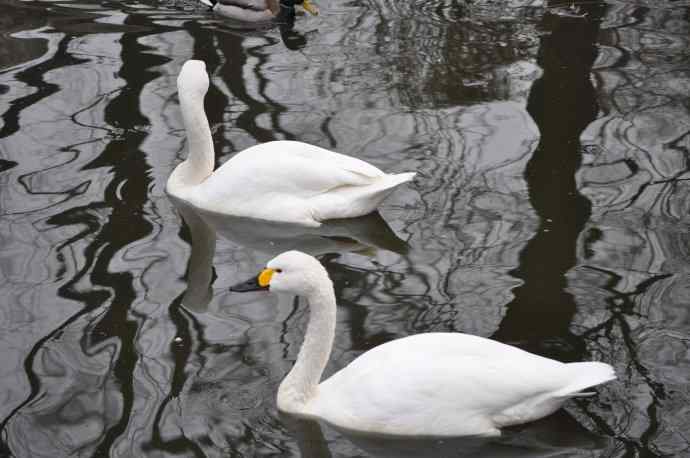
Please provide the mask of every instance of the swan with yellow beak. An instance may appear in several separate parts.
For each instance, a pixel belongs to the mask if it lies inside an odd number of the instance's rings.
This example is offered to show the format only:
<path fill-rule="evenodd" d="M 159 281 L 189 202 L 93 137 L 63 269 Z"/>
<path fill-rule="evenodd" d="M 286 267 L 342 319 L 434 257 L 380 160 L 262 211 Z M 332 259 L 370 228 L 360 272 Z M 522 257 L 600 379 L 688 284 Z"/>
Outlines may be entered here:
<path fill-rule="evenodd" d="M 616 379 L 612 366 L 601 362 L 565 363 L 536 355 L 491 339 L 454 332 L 435 332 L 413 335 L 387 342 L 362 354 L 347 366 L 321 382 L 321 376 L 330 356 L 336 329 L 336 299 L 332 282 L 323 266 L 313 257 L 297 251 L 288 251 L 271 260 L 257 276 L 230 289 L 237 292 L 260 290 L 303 296 L 308 304 L 310 317 L 303 343 L 293 367 L 278 388 L 277 403 L 279 410 L 299 417 L 320 420 L 347 431 L 390 435 L 433 437 L 462 436 L 498 436 L 501 428 L 539 419 L 554 412 L 570 399 L 595 394 L 582 391 Z"/>

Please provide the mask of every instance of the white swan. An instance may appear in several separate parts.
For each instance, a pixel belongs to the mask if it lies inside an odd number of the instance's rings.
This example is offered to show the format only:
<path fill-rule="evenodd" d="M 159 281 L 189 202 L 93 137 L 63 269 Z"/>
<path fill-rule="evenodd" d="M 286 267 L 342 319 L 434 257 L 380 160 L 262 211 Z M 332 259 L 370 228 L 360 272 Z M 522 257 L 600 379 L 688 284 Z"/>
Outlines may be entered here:
<path fill-rule="evenodd" d="M 210 84 L 202 61 L 190 60 L 185 63 L 178 78 L 178 91 L 184 124 L 187 132 L 189 153 L 187 159 L 175 168 L 167 181 L 166 190 L 169 194 L 197 208 L 218 213 L 299 224 L 315 227 L 327 219 L 356 217 L 372 212 L 395 187 L 412 179 L 415 173 L 388 174 L 361 160 L 304 143 L 293 141 L 274 141 L 254 146 L 238 153 L 214 172 L 214 152 L 210 130 L 203 106 L 203 100 Z"/>
<path fill-rule="evenodd" d="M 363 354 L 325 381 L 318 383 L 331 352 L 336 325 L 336 306 L 333 286 L 325 270 L 315 258 L 297 251 L 288 251 L 274 258 L 256 278 L 230 288 L 239 292 L 270 288 L 272 292 L 296 294 L 306 298 L 310 308 L 310 318 L 303 344 L 293 367 L 278 388 L 277 405 L 280 410 L 297 416 L 320 420 L 345 430 L 388 435 L 441 436 L 499 436 L 501 427 L 532 421 L 554 412 L 569 398 L 583 394 L 581 390 L 615 379 L 612 367 L 601 362 L 564 363 L 538 356 L 489 339 L 460 333 L 426 333 L 390 341 Z"/>

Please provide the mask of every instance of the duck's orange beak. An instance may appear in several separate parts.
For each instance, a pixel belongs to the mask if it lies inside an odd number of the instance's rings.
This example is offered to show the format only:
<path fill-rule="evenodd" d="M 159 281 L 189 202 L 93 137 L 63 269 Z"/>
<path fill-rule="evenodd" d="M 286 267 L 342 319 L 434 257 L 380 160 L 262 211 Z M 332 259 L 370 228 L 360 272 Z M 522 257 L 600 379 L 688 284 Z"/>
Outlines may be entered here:
<path fill-rule="evenodd" d="M 310 2 L 310 0 L 303 0 L 302 6 L 304 10 L 308 12 L 313 15 L 318 15 L 318 10 L 315 6 L 315 5 Z"/>

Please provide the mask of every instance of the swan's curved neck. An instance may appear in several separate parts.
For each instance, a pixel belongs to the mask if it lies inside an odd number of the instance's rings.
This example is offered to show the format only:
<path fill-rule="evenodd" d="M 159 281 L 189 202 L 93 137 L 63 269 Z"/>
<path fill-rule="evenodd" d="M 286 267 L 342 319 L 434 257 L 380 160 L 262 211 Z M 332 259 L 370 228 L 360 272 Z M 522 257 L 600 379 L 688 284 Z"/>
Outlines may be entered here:
<path fill-rule="evenodd" d="M 335 334 L 336 318 L 336 302 L 332 282 L 325 276 L 306 298 L 309 304 L 310 316 L 304 340 L 296 361 L 293 367 L 281 384 L 278 391 L 278 407 L 283 411 L 296 414 L 303 413 L 307 402 L 316 394 L 322 374 L 330 356 Z"/>
<path fill-rule="evenodd" d="M 199 184 L 212 174 L 214 166 L 214 151 L 210 129 L 204 109 L 203 98 L 191 91 L 179 91 L 179 97 L 182 114 L 188 142 L 188 158 L 177 168 L 179 169 L 181 184 L 186 186 Z"/>

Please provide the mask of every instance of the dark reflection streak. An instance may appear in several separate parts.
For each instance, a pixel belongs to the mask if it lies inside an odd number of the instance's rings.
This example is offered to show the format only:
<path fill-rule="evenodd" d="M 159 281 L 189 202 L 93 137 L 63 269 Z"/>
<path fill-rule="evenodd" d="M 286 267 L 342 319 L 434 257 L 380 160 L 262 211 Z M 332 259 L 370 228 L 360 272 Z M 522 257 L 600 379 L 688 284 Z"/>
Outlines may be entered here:
<path fill-rule="evenodd" d="M 461 163 L 457 164 L 453 161 L 438 161 L 434 166 L 436 170 L 427 172 L 432 176 L 437 176 L 440 178 L 429 183 L 424 188 L 419 190 L 420 196 L 420 203 L 424 206 L 423 217 L 427 216 L 438 211 L 433 205 L 439 205 L 437 196 L 447 194 L 446 185 L 449 181 L 455 182 L 458 189 L 453 191 L 444 201 L 453 203 L 458 196 L 465 194 L 472 181 L 465 177 L 466 172 Z M 453 212 L 441 212 L 441 216 L 446 224 L 448 224 Z M 449 143 L 448 148 L 452 151 L 454 144 L 445 137 L 442 141 Z M 443 121 L 442 116 L 438 116 L 438 125 L 443 125 Z M 414 231 L 406 228 L 407 233 Z M 441 148 L 440 143 L 436 148 Z"/>
<path fill-rule="evenodd" d="M 185 368 L 191 353 L 191 346 L 192 342 L 190 329 L 190 322 L 195 320 L 181 305 L 183 295 L 180 295 L 173 303 L 170 307 L 169 312 L 171 320 L 175 325 L 177 332 L 176 339 L 181 339 L 180 343 L 175 343 L 171 344 L 171 351 L 175 361 L 175 365 L 171 382 L 171 396 L 175 397 L 179 396 L 184 384 L 186 377 Z"/>
<path fill-rule="evenodd" d="M 635 345 L 630 336 L 631 327 L 627 322 L 626 317 L 637 317 L 642 318 L 642 314 L 634 312 L 635 304 L 634 299 L 645 295 L 650 287 L 657 282 L 673 276 L 673 274 L 660 274 L 647 279 L 639 283 L 632 292 L 622 293 L 616 290 L 616 286 L 623 278 L 614 272 L 592 266 L 583 266 L 586 268 L 604 274 L 610 278 L 602 288 L 612 294 L 606 300 L 609 309 L 612 313 L 612 318 L 582 333 L 581 337 L 590 337 L 603 329 L 611 330 L 617 321 L 623 331 L 623 340 L 627 346 L 636 369 L 643 377 L 654 392 L 657 398 L 662 399 L 666 396 L 663 385 L 656 382 L 649 377 L 649 371 L 640 362 L 636 354 Z"/>
<path fill-rule="evenodd" d="M 571 402 L 572 402 L 595 424 L 599 431 L 611 437 L 615 437 L 617 432 L 599 415 L 590 408 L 590 403 L 586 400 L 582 398 L 573 398 Z M 621 442 L 627 451 L 626 456 L 634 456 L 635 445 L 628 441 Z"/>
<path fill-rule="evenodd" d="M 367 297 L 376 302 L 375 292 L 380 286 L 381 280 L 388 279 L 386 270 L 378 270 L 360 269 L 336 262 L 341 255 L 332 254 L 321 257 L 322 264 L 328 271 L 329 275 L 333 281 L 339 309 L 345 312 L 348 325 L 350 344 L 349 350 L 360 351 L 365 351 L 383 343 L 401 336 L 386 331 L 373 334 L 367 331 L 366 321 L 369 314 L 369 308 L 359 305 L 363 297 Z M 396 301 L 401 306 L 411 306 L 405 301 Z M 386 289 L 390 291 L 395 289 L 386 284 Z M 347 293 L 342 292 L 347 288 Z"/>
<path fill-rule="evenodd" d="M 171 402 L 175 401 L 180 395 L 187 378 L 186 368 L 192 352 L 192 336 L 190 330 L 190 323 L 199 333 L 201 329 L 202 337 L 196 341 L 204 342 L 202 328 L 192 315 L 182 307 L 183 293 L 174 300 L 169 309 L 170 317 L 176 328 L 177 332 L 176 337 L 182 340 L 178 343 L 171 343 L 171 350 L 174 360 L 174 367 L 171 382 L 170 393 L 159 403 L 153 422 L 153 427 L 151 440 L 141 446 L 144 451 L 162 450 L 177 454 L 189 451 L 193 453 L 195 457 L 203 458 L 205 455 L 199 445 L 182 434 L 181 436 L 168 440 L 163 439 L 160 428 L 164 413 Z M 202 355 L 202 348 L 197 348 L 197 353 Z"/>
<path fill-rule="evenodd" d="M 265 105 L 251 97 L 247 90 L 243 70 L 247 62 L 247 58 L 242 45 L 244 38 L 236 35 L 221 34 L 217 35 L 219 52 L 224 56 L 224 62 L 220 72 L 227 85 L 238 100 L 244 103 L 248 107 L 237 118 L 236 122 L 237 126 L 248 133 L 259 142 L 275 140 L 272 130 L 259 127 L 256 122 L 256 118 L 266 110 Z"/>
<path fill-rule="evenodd" d="M 634 195 L 628 200 L 628 204 L 620 210 L 618 211 L 622 211 L 630 207 L 635 204 L 638 199 L 642 196 L 649 186 L 662 184 L 665 187 L 672 187 L 677 182 L 682 181 L 686 181 L 689 179 L 675 179 L 673 178 L 668 180 L 652 181 L 642 184 Z M 665 194 L 663 189 L 657 193 L 656 193 L 652 203 L 649 208 L 648 212 L 655 207 L 657 203 L 663 199 Z M 612 211 L 609 213 L 615 213 L 616 211 Z"/>
<path fill-rule="evenodd" d="M 171 345 L 171 351 L 174 361 L 173 374 L 171 380 L 170 393 L 159 403 L 153 422 L 153 429 L 151 439 L 148 443 L 143 444 L 142 448 L 147 451 L 158 450 L 164 450 L 176 454 L 186 451 L 191 451 L 197 458 L 206 456 L 198 443 L 181 433 L 181 436 L 171 439 L 163 439 L 161 432 L 161 424 L 164 414 L 170 403 L 179 399 L 189 375 L 186 369 L 190 363 L 192 352 L 198 361 L 199 373 L 205 367 L 208 359 L 205 352 L 210 346 L 205 336 L 205 327 L 182 305 L 186 292 L 177 297 L 170 306 L 169 311 L 170 317 L 176 329 L 176 337 L 182 340 Z M 178 236 L 192 246 L 192 238 L 191 231 L 186 221 L 182 218 L 183 223 Z M 189 280 L 190 271 L 189 265 L 185 277 Z"/>
<path fill-rule="evenodd" d="M 595 43 L 605 8 L 599 4 L 582 5 L 587 18 L 572 18 L 549 14 L 544 17 L 545 28 L 551 32 L 541 40 L 538 60 L 544 71 L 543 76 L 533 84 L 528 101 L 528 111 L 540 129 L 541 140 L 525 170 L 530 202 L 540 218 L 540 225 L 536 234 L 528 243 L 520 255 L 520 266 L 510 273 L 525 283 L 513 290 L 514 296 L 494 338 L 520 345 L 533 352 L 566 361 L 583 358 L 586 344 L 569 330 L 576 308 L 573 296 L 565 290 L 567 283 L 565 275 L 576 263 L 576 246 L 578 237 L 591 213 L 591 202 L 578 191 L 574 176 L 581 163 L 580 133 L 596 118 L 598 108 L 595 93 L 589 76 L 597 54 Z"/>
<path fill-rule="evenodd" d="M 635 195 L 630 198 L 628 204 L 622 209 L 624 210 L 634 205 L 648 187 L 652 185 L 663 184 L 671 184 L 672 186 L 678 181 L 684 181 L 688 179 L 681 179 L 682 176 L 690 172 L 690 151 L 688 148 L 681 145 L 682 140 L 690 135 L 690 131 L 685 133 L 678 138 L 664 144 L 664 147 L 680 152 L 684 156 L 685 167 L 674 174 L 673 176 L 663 180 L 650 181 L 641 185 Z M 659 192 L 655 199 L 655 205 L 662 197 L 664 192 Z"/>
<path fill-rule="evenodd" d="M 641 24 L 645 22 L 647 14 L 651 11 L 650 8 L 644 7 L 639 7 L 629 14 L 629 16 L 634 18 L 634 21 L 626 22 L 619 25 L 610 25 L 606 27 L 606 32 L 613 31 L 619 29 L 625 29 L 633 27 Z M 639 30 L 643 29 L 635 27 Z"/>
<path fill-rule="evenodd" d="M 63 191 L 38 191 L 34 190 L 28 180 L 34 176 L 44 174 L 48 171 L 58 169 L 77 160 L 80 156 L 80 152 L 77 147 L 101 141 L 103 138 L 96 138 L 63 147 L 58 150 L 60 152 L 68 152 L 72 153 L 72 157 L 64 161 L 52 166 L 42 168 L 39 170 L 20 175 L 17 180 L 22 186 L 27 194 L 36 195 L 66 195 L 65 199 L 45 207 L 40 208 L 39 210 L 52 207 L 60 203 L 77 195 L 82 194 L 87 191 L 89 182 L 83 182 L 70 189 Z M 4 213 L 3 215 L 27 213 L 37 211 L 37 209 L 33 208 L 24 212 L 18 212 Z"/>
<path fill-rule="evenodd" d="M 280 113 L 287 112 L 287 107 L 271 99 L 265 92 L 269 82 L 263 74 L 263 67 L 268 60 L 267 55 L 260 51 L 271 44 L 259 46 L 245 51 L 242 45 L 244 40 L 241 36 L 225 34 L 218 34 L 219 51 L 223 54 L 225 61 L 221 70 L 221 74 L 235 97 L 248 106 L 238 117 L 236 122 L 238 127 L 246 131 L 258 142 L 264 142 L 276 140 L 275 132 L 279 132 L 284 139 L 294 140 L 295 136 L 281 127 L 279 120 Z M 252 69 L 258 84 L 258 92 L 265 101 L 261 102 L 253 98 L 247 90 L 243 69 L 247 62 L 248 55 L 256 58 L 259 62 Z M 270 129 L 261 128 L 256 121 L 259 116 L 268 112 L 269 108 L 274 111 L 270 114 L 272 125 Z"/>
<path fill-rule="evenodd" d="M 112 208 L 112 215 L 103 227 L 95 243 L 105 243 L 91 275 L 93 283 L 110 287 L 115 294 L 106 314 L 95 326 L 94 334 L 119 339 L 121 343 L 121 349 L 112 371 L 119 383 L 123 405 L 123 413 L 118 422 L 108 429 L 94 455 L 108 456 L 112 445 L 128 427 L 134 400 L 134 372 L 137 361 L 135 338 L 143 318 L 129 309 L 138 294 L 134 291 L 132 274 L 128 272 L 109 272 L 108 265 L 117 252 L 135 241 L 144 238 L 152 232 L 151 224 L 143 215 L 151 179 L 148 175 L 148 166 L 139 147 L 148 134 L 139 129 L 150 122 L 141 112 L 139 106 L 139 97 L 144 86 L 159 75 L 146 69 L 165 63 L 167 59 L 144 53 L 146 47 L 139 44 L 137 40 L 151 32 L 124 33 L 120 41 L 122 46 L 122 66 L 118 74 L 125 80 L 125 88 L 105 108 L 105 120 L 109 125 L 124 129 L 128 134 L 109 143 L 98 158 L 90 166 L 110 166 L 114 175 L 105 193 L 105 200 Z M 142 16 L 130 15 L 124 22 L 128 25 L 150 25 L 149 20 Z"/>
<path fill-rule="evenodd" d="M 81 182 L 69 189 L 62 191 L 39 191 L 33 190 L 28 180 L 29 179 L 36 175 L 36 172 L 31 172 L 29 173 L 20 175 L 17 180 L 22 186 L 27 194 L 32 195 L 65 195 L 65 198 L 61 202 L 85 193 L 89 187 L 90 181 Z M 66 164 L 62 163 L 55 166 L 44 169 L 39 173 L 43 173 L 48 170 L 58 168 Z M 37 209 L 31 209 L 30 212 L 35 212 Z M 23 212 L 14 212 L 11 214 L 17 214 Z M 52 205 L 44 208 L 49 208 L 57 204 Z"/>
<path fill-rule="evenodd" d="M 18 164 L 16 161 L 8 160 L 0 158 L 0 173 L 5 172 L 3 171 L 9 170 L 17 166 Z"/>
<path fill-rule="evenodd" d="M 640 169 L 636 162 L 628 158 L 610 161 L 602 162 L 597 162 L 596 166 L 590 165 L 586 166 L 587 168 L 591 168 L 603 166 L 611 166 L 621 164 L 625 165 L 630 171 L 629 175 L 623 176 L 616 179 L 612 181 L 608 180 L 596 181 L 591 179 L 584 184 L 589 185 L 589 184 L 596 185 L 603 185 L 609 183 L 625 182 L 634 176 L 638 173 Z"/>
<path fill-rule="evenodd" d="M 86 192 L 88 188 L 88 182 L 82 183 L 78 186 L 67 191 L 53 192 L 39 192 L 31 190 L 29 186 L 22 181 L 19 181 L 26 190 L 28 194 L 41 195 L 66 195 L 65 198 L 43 207 L 34 208 L 23 211 L 0 213 L 0 216 L 15 215 L 19 215 L 37 212 L 58 206 L 62 203 Z"/>
<path fill-rule="evenodd" d="M 285 140 L 295 140 L 296 138 L 293 134 L 283 129 L 280 125 L 280 114 L 287 112 L 287 107 L 273 100 L 267 95 L 266 90 L 268 84 L 268 80 L 263 74 L 263 66 L 267 63 L 270 53 L 263 53 L 263 48 L 269 46 L 273 43 L 269 43 L 268 45 L 258 46 L 249 50 L 249 54 L 257 58 L 260 62 L 255 66 L 254 71 L 256 77 L 259 82 L 259 93 L 266 102 L 263 106 L 268 106 L 272 107 L 272 111 L 270 113 L 272 127 L 274 131 L 280 132 Z"/>
<path fill-rule="evenodd" d="M 319 424 L 315 421 L 296 418 L 285 414 L 280 414 L 281 421 L 296 439 L 300 452 L 302 458 L 331 458 L 332 456 Z"/>
<path fill-rule="evenodd" d="M 92 109 L 104 100 L 108 98 L 121 91 L 122 91 L 122 87 L 114 90 L 101 95 L 101 96 L 96 98 L 94 102 L 84 107 L 70 115 L 70 118 L 73 123 L 80 126 L 95 130 L 102 130 L 112 134 L 112 129 L 102 126 L 92 125 L 81 123 L 77 118 L 80 114 L 88 111 Z"/>
<path fill-rule="evenodd" d="M 192 58 L 202 60 L 206 63 L 207 70 L 211 76 L 217 72 L 218 65 L 221 63 L 214 37 L 218 40 L 226 38 L 228 35 L 221 35 L 204 30 L 198 23 L 193 21 L 186 25 L 186 29 L 194 41 L 193 52 Z M 224 111 L 230 104 L 226 95 L 213 84 L 213 78 L 211 78 L 209 90 L 207 95 L 204 101 L 205 109 L 212 131 L 214 137 L 222 144 L 229 143 L 230 148 L 233 148 L 231 139 L 225 133 L 223 120 Z M 216 154 L 215 166 L 219 165 L 218 159 L 222 152 L 223 148 L 215 148 Z M 231 39 L 240 39 L 232 36 Z M 220 125 L 220 129 L 215 128 Z"/>
<path fill-rule="evenodd" d="M 105 290 L 93 290 L 85 292 L 81 292 L 76 289 L 76 285 L 89 273 L 100 247 L 90 243 L 84 251 L 84 267 L 71 279 L 58 289 L 58 296 L 85 303 L 86 307 L 68 319 L 43 338 L 39 339 L 26 356 L 23 365 L 29 384 L 29 394 L 26 399 L 10 412 L 0 425 L 0 430 L 4 438 L 6 434 L 5 428 L 12 418 L 25 407 L 40 398 L 41 385 L 40 378 L 33 369 L 36 358 L 45 343 L 62 334 L 63 330 L 67 328 L 83 316 L 105 303 L 111 295 Z M 82 209 L 71 209 L 64 213 L 52 217 L 48 220 L 48 224 L 60 226 L 74 224 L 86 224 L 87 228 L 57 247 L 59 253 L 70 244 L 97 232 L 99 228 L 99 222 L 97 218 L 89 214 L 82 214 Z M 0 445 L 0 451 L 4 453 L 10 453 L 4 439 Z M 103 208 L 104 204 L 93 204 L 88 207 L 94 209 Z"/>
<path fill-rule="evenodd" d="M 29 383 L 30 392 L 27 399 L 10 412 L 0 425 L 0 430 L 5 438 L 6 436 L 5 427 L 14 416 L 26 406 L 31 404 L 40 399 L 41 384 L 40 379 L 34 371 L 33 367 L 36 357 L 46 342 L 58 337 L 72 324 L 96 308 L 106 303 L 110 295 L 105 290 L 82 293 L 73 292 L 73 288 L 90 270 L 94 263 L 96 250 L 91 244 L 84 253 L 87 261 L 82 269 L 69 281 L 58 290 L 61 297 L 70 298 L 88 304 L 85 308 L 68 319 L 43 338 L 37 341 L 25 359 L 23 366 Z M 87 235 L 96 232 L 98 226 L 97 222 L 90 225 L 90 230 L 83 231 L 58 247 L 59 252 L 69 244 L 83 238 Z M 11 454 L 4 440 L 0 445 L 0 452 Z M 57 223 L 59 218 L 51 218 L 50 223 Z M 78 218 L 80 223 L 84 224 L 84 216 Z M 81 341 L 84 346 L 85 341 L 87 336 L 83 336 Z M 101 315 L 93 318 L 98 319 Z"/>
<path fill-rule="evenodd" d="M 147 451 L 160 450 L 169 451 L 175 454 L 178 454 L 183 451 L 191 451 L 195 457 L 201 458 L 205 458 L 206 456 L 200 446 L 183 435 L 177 438 L 169 440 L 163 440 L 160 431 L 160 424 L 162 420 L 162 416 L 170 402 L 175 399 L 171 394 L 161 402 L 156 412 L 153 422 L 153 427 L 152 438 L 150 442 L 142 444 L 142 450 Z"/>
<path fill-rule="evenodd" d="M 330 125 L 332 120 L 332 116 L 328 115 L 330 116 L 326 116 L 320 126 L 320 131 L 325 135 L 328 140 L 330 148 L 337 148 L 337 142 L 334 136 L 331 131 Z"/>
<path fill-rule="evenodd" d="M 176 330 L 176 336 L 182 341 L 170 345 L 174 361 L 170 392 L 158 406 L 153 422 L 153 429 L 150 441 L 142 445 L 145 451 L 162 450 L 177 454 L 190 451 L 196 457 L 205 457 L 203 450 L 198 443 L 186 437 L 182 431 L 180 436 L 170 439 L 164 439 L 161 433 L 163 416 L 170 403 L 178 399 L 181 394 L 188 377 L 187 369 L 193 352 L 201 370 L 205 367 L 207 358 L 203 352 L 210 346 L 204 336 L 204 327 L 191 313 L 182 306 L 183 293 L 170 305 L 169 314 Z M 206 64 L 208 73 L 213 76 L 220 62 L 213 39 L 215 35 L 202 29 L 198 23 L 193 21 L 185 24 L 185 28 L 194 41 L 193 55 L 189 58 L 203 60 Z M 213 133 L 225 141 L 222 130 L 216 132 L 215 126 L 223 124 L 223 112 L 228 103 L 227 97 L 220 91 L 211 78 L 211 82 L 208 93 L 204 100 L 205 110 Z M 182 217 L 182 224 L 179 237 L 191 245 L 192 241 L 190 230 Z M 216 165 L 218 165 L 218 154 L 222 149 L 216 148 Z M 229 35 L 218 35 L 218 39 L 225 38 Z M 230 39 L 239 39 L 232 35 Z M 189 270 L 185 275 L 189 279 Z"/>
<path fill-rule="evenodd" d="M 37 89 L 36 91 L 23 97 L 10 102 L 10 107 L 2 116 L 4 124 L 0 130 L 0 138 L 7 137 L 17 132 L 19 128 L 21 113 L 24 109 L 32 106 L 41 100 L 59 91 L 59 86 L 55 84 L 44 81 L 43 75 L 52 70 L 88 62 L 88 59 L 77 58 L 67 52 L 73 36 L 66 36 L 59 41 L 55 54 L 51 58 L 19 72 L 13 77 L 17 80 Z"/>
<path fill-rule="evenodd" d="M 37 341 L 31 349 L 24 360 L 23 367 L 29 383 L 29 394 L 25 400 L 16 407 L 4 418 L 0 424 L 0 433 L 2 436 L 0 443 L 0 456 L 13 456 L 6 442 L 7 434 L 6 427 L 14 416 L 18 413 L 25 407 L 41 399 L 41 385 L 40 378 L 33 369 L 34 363 L 38 354 L 47 342 L 59 337 L 65 329 L 69 328 L 70 326 L 92 310 L 92 308 L 85 308 L 69 318 L 45 336 Z M 103 303 L 107 298 L 107 292 L 102 292 L 98 302 Z M 93 296 L 92 299 L 97 299 Z"/>
<path fill-rule="evenodd" d="M 194 314 L 176 302 L 170 305 L 170 312 L 171 316 L 179 314 L 186 316 L 186 321 L 174 320 L 178 333 L 183 332 L 191 338 L 191 333 L 186 325 L 190 325 L 194 331 L 196 346 L 195 353 L 200 362 L 200 367 L 204 367 L 207 359 L 204 352 L 210 345 L 205 337 L 205 328 L 203 324 L 197 320 Z M 183 224 L 180 233 L 180 238 L 192 245 L 191 231 L 183 218 Z M 190 267 L 189 265 L 184 275 L 188 282 L 190 277 Z M 211 286 L 217 275 L 213 270 L 213 275 L 211 281 Z M 183 293 L 179 298 L 181 301 L 185 294 Z M 178 311 L 178 306 L 181 309 Z"/>
<path fill-rule="evenodd" d="M 360 270 L 351 268 L 337 262 L 340 256 L 336 254 L 323 256 L 321 260 L 333 282 L 335 293 L 338 299 L 338 307 L 342 310 L 346 310 L 351 350 L 365 350 L 372 347 L 367 334 L 366 325 L 366 319 L 369 313 L 368 309 L 357 305 L 360 298 L 369 294 L 377 282 L 367 282 L 367 273 Z M 357 295 L 352 297 L 343 293 L 344 286 L 349 283 L 353 283 L 357 285 Z"/>
<path fill-rule="evenodd" d="M 637 349 L 637 344 L 633 339 L 633 328 L 628 321 L 628 317 L 643 317 L 640 313 L 635 312 L 635 298 L 644 297 L 648 290 L 656 283 L 674 275 L 672 274 L 660 274 L 647 279 L 639 283 L 632 292 L 625 293 L 619 292 L 615 286 L 623 279 L 618 273 L 591 266 L 582 266 L 586 268 L 603 274 L 610 278 L 602 288 L 612 294 L 606 299 L 607 307 L 612 316 L 604 322 L 583 332 L 580 337 L 589 341 L 596 342 L 596 337 L 603 333 L 609 341 L 621 340 L 627 351 L 629 360 L 636 371 L 646 382 L 653 394 L 651 401 L 647 407 L 648 427 L 637 437 L 622 438 L 606 424 L 603 419 L 594 416 L 587 408 L 584 401 L 577 402 L 578 406 L 599 426 L 600 430 L 615 437 L 624 444 L 630 456 L 654 449 L 653 439 L 657 436 L 660 430 L 661 422 L 657 419 L 662 401 L 668 396 L 662 383 L 655 381 L 647 368 L 640 361 Z M 620 338 L 614 338 L 613 331 L 619 328 Z"/>

